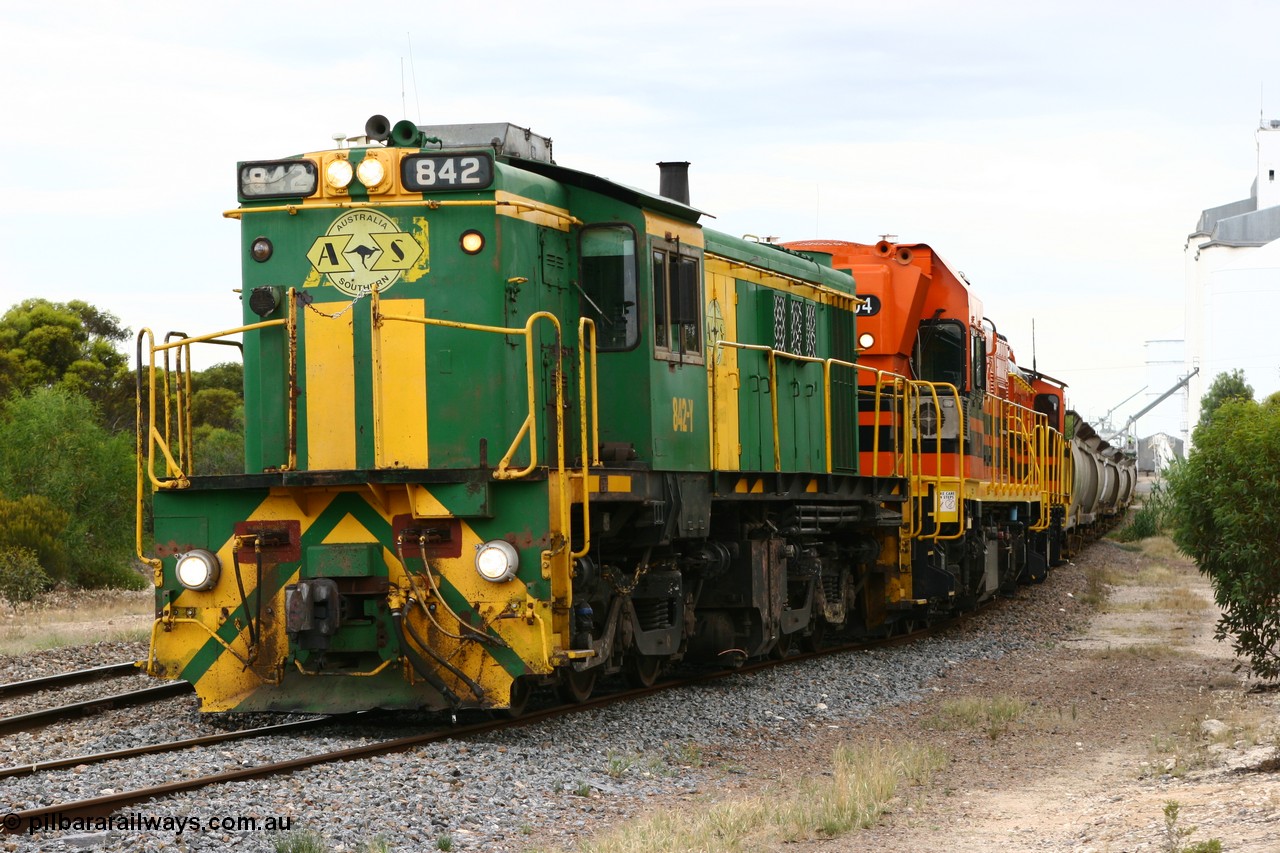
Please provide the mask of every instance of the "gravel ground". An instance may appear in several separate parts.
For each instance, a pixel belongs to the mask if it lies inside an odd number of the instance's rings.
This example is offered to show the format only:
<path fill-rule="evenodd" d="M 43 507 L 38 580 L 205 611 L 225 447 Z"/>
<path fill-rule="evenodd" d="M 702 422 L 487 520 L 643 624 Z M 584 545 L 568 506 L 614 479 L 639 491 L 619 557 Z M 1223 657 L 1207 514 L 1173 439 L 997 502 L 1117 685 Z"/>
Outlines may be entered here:
<path fill-rule="evenodd" d="M 609 823 L 642 811 L 658 797 L 713 789 L 740 755 L 784 748 L 919 696 L 925 682 L 964 662 L 997 659 L 1016 649 L 1038 646 L 1070 629 L 1084 613 L 1078 597 L 1084 585 L 1081 573 L 1069 565 L 1054 572 L 1047 584 L 1022 590 L 946 634 L 910 645 L 804 662 L 491 735 L 425 747 L 399 755 L 328 765 L 272 779 L 222 785 L 127 810 L 116 818 L 133 823 L 105 830 L 71 825 L 0 839 L 2 850 L 272 850 L 282 829 L 319 835 L 331 850 L 358 850 L 381 839 L 392 849 L 436 849 L 447 838 L 452 850 L 524 850 L 535 844 L 569 844 Z M 325 731 L 229 744 L 1 781 L 6 809 L 21 810 L 246 765 L 278 760 L 405 734 L 405 725 L 389 724 L 340 734 Z M 0 760 L 16 763 L 207 733 L 212 725 L 195 714 L 193 697 L 141 709 L 124 709 L 36 734 L 0 739 Z M 0 659 L 0 682 L 140 656 L 146 651 L 117 643 L 38 653 L 22 660 Z M 137 821 L 183 823 L 186 830 L 136 828 Z"/>

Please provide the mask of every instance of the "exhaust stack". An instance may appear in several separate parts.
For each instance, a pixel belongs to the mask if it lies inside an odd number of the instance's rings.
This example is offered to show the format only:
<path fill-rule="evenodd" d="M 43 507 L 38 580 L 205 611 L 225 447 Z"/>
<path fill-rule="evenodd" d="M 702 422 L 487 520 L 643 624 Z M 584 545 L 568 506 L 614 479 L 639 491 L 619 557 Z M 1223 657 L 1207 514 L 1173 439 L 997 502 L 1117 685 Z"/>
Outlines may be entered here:
<path fill-rule="evenodd" d="M 663 196 L 688 206 L 690 202 L 688 170 L 690 164 L 687 160 L 679 162 L 659 162 L 660 176 L 659 194 Z"/>

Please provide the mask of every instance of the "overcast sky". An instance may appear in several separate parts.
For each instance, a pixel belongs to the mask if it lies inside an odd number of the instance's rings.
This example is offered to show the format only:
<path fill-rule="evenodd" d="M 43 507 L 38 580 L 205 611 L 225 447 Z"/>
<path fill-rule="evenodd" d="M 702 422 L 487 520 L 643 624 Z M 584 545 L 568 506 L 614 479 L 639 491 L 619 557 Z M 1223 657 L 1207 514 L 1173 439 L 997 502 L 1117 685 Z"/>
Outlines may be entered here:
<path fill-rule="evenodd" d="M 335 133 L 358 134 L 371 113 L 432 123 L 511 121 L 553 138 L 557 162 L 656 191 L 658 160 L 690 160 L 692 204 L 716 216 L 706 224 L 733 234 L 874 241 L 884 234 L 931 245 L 971 280 L 991 317 L 1029 365 L 1033 319 L 1038 369 L 1067 381 L 1077 409 L 1099 415 L 1145 385 L 1144 340 L 1183 336 L 1183 246 L 1202 209 L 1246 197 L 1255 171 L 1254 131 L 1261 111 L 1280 118 L 1280 70 L 1272 46 L 1280 29 L 1280 2 L 1216 2 L 817 2 L 507 2 L 105 2 L 3 4 L 0 103 L 6 205 L 0 213 L 0 311 L 23 298 L 83 299 L 116 314 L 128 326 L 195 333 L 238 324 L 238 225 L 220 215 L 235 203 L 234 163 L 326 148 Z"/>

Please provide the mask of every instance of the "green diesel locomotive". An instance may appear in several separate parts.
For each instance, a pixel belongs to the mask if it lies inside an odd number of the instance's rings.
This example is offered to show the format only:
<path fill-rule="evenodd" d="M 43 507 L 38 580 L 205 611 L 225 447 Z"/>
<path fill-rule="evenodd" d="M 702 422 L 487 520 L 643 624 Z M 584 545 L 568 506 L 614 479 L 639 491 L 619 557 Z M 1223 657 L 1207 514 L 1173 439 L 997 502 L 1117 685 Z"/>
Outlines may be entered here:
<path fill-rule="evenodd" d="M 965 539 L 968 497 L 1019 502 L 1012 525 L 1047 524 L 1070 496 L 1062 484 L 1061 445 L 1024 433 L 1007 441 L 1018 481 L 995 497 L 953 463 L 959 445 L 924 427 L 922 413 L 963 405 L 956 379 L 860 365 L 857 316 L 869 304 L 825 251 L 799 251 L 706 230 L 688 199 L 687 163 L 660 164 L 662 190 L 654 195 L 554 163 L 551 140 L 507 123 L 423 127 L 374 116 L 362 137 L 337 148 L 237 166 L 243 273 L 243 325 L 205 335 L 139 336 L 139 554 L 154 567 L 156 613 L 147 668 L 153 676 L 190 680 L 205 711 L 349 711 L 368 708 L 520 709 L 540 685 L 581 701 L 609 674 L 647 685 L 681 659 L 737 661 L 824 642 L 832 631 L 875 633 L 993 594 L 1025 569 L 1026 559 L 1000 557 L 992 584 L 987 560 L 974 581 L 964 563 L 930 562 L 925 585 L 912 565 L 950 539 Z M 231 341 L 244 351 L 245 473 L 204 477 L 190 441 L 190 368 L 193 348 Z M 154 551 L 143 547 L 144 495 L 153 492 Z"/>

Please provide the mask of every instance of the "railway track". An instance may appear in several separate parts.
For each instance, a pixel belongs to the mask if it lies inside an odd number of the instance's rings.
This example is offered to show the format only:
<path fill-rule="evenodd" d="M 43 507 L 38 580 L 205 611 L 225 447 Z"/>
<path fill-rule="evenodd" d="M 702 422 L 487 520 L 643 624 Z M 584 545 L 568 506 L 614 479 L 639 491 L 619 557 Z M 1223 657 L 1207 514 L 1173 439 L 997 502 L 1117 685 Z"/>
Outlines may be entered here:
<path fill-rule="evenodd" d="M 31 694 L 46 690 L 71 686 L 102 680 L 122 677 L 139 673 L 138 665 L 131 662 L 122 662 L 20 681 L 0 684 L 0 700 Z"/>
<path fill-rule="evenodd" d="M 496 718 L 468 724 L 447 726 L 413 735 L 185 779 L 11 813 L 1 825 L 4 833 L 24 832 L 51 817 L 80 818 L 103 818 L 125 807 L 218 784 L 271 777 L 322 764 L 363 759 L 401 752 L 444 740 L 465 738 L 538 723 L 565 715 L 589 711 L 674 689 L 706 684 L 733 676 L 755 673 L 778 666 L 788 666 L 823 657 L 911 642 L 962 621 L 962 616 L 919 631 L 878 640 L 836 645 L 817 651 L 798 653 L 780 660 L 757 660 L 733 669 L 722 669 L 595 697 L 584 702 L 533 710 L 515 718 Z M 315 718 L 306 720 L 84 756 L 0 769 L 0 778 L 29 775 L 48 770 L 214 744 L 232 740 L 288 733 L 333 722 L 335 718 Z"/>
<path fill-rule="evenodd" d="M 333 721 L 333 717 L 316 717 L 303 720 L 219 733 L 136 747 L 0 768 L 0 779 L 32 775 L 41 772 L 80 766 L 133 757 L 158 754 L 190 748 L 214 745 L 249 738 L 292 733 L 314 728 Z"/>
<path fill-rule="evenodd" d="M 96 714 L 108 710 L 146 704 L 190 692 L 192 687 L 184 681 L 152 685 L 143 688 L 80 700 L 38 710 L 0 717 L 0 735 L 34 731 L 62 721 Z M 125 662 L 94 667 L 0 685 L 0 701 L 83 685 L 120 679 L 139 674 L 137 664 Z"/>

